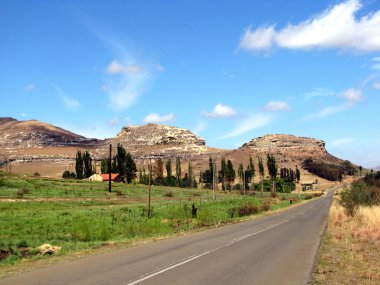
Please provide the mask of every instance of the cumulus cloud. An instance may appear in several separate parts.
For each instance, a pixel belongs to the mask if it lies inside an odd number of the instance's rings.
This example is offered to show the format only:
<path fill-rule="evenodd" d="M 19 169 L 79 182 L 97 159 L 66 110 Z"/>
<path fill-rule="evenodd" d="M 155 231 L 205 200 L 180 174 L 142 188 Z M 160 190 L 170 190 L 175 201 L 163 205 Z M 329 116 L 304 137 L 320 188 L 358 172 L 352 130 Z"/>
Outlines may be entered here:
<path fill-rule="evenodd" d="M 264 111 L 271 112 L 285 111 L 290 109 L 290 108 L 287 102 L 283 101 L 269 101 L 264 107 Z"/>
<path fill-rule="evenodd" d="M 348 106 L 352 106 L 358 103 L 364 99 L 361 91 L 357 89 L 351 88 L 349 89 L 348 89 L 339 95 L 341 97 L 345 99 Z"/>
<path fill-rule="evenodd" d="M 207 112 L 207 111 L 202 112 L 202 115 L 206 117 L 220 118 L 227 117 L 232 117 L 237 115 L 237 113 L 235 109 L 229 106 L 224 105 L 220 104 L 217 104 L 211 112 Z"/>
<path fill-rule="evenodd" d="M 28 84 L 23 87 L 23 91 L 26 92 L 30 92 L 34 90 L 36 89 L 34 88 L 36 88 L 34 83 L 30 83 Z"/>
<path fill-rule="evenodd" d="M 375 82 L 373 85 L 374 88 L 380 90 L 380 82 Z"/>
<path fill-rule="evenodd" d="M 289 24 L 284 28 L 277 30 L 272 26 L 268 27 L 264 26 L 253 29 L 249 27 L 242 36 L 239 46 L 242 49 L 251 51 L 266 50 L 275 45 L 279 47 L 291 49 L 314 49 L 319 48 L 326 49 L 330 48 L 345 49 L 350 49 L 365 52 L 372 52 L 380 50 L 380 33 L 378 32 L 380 28 L 380 11 L 378 11 L 357 16 L 358 12 L 363 6 L 359 0 L 349 0 L 330 7 L 321 13 L 297 24 Z"/>
<path fill-rule="evenodd" d="M 165 115 L 160 115 L 156 113 L 152 113 L 148 115 L 143 119 L 144 124 L 145 123 L 161 123 L 174 122 L 176 119 L 175 115 L 172 113 Z"/>
<path fill-rule="evenodd" d="M 235 128 L 221 137 L 221 139 L 226 139 L 238 136 L 253 130 L 256 129 L 263 127 L 267 125 L 272 121 L 271 117 L 263 114 L 258 114 L 254 115 L 251 115 L 243 119 L 238 121 Z"/>

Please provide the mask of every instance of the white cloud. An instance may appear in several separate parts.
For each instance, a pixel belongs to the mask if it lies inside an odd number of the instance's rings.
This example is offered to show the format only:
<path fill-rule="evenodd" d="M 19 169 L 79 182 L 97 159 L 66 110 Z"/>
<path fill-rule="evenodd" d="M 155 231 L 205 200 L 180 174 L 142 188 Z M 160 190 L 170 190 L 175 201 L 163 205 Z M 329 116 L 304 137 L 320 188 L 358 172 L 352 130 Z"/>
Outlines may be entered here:
<path fill-rule="evenodd" d="M 380 11 L 365 14 L 360 17 L 356 17 L 358 12 L 362 7 L 360 0 L 348 0 L 331 7 L 319 14 L 297 24 L 290 24 L 279 30 L 275 30 L 273 26 L 269 27 L 260 27 L 255 30 L 248 28 L 245 32 L 240 42 L 240 48 L 253 51 L 258 50 L 266 50 L 275 45 L 283 48 L 294 49 L 306 49 L 325 48 L 350 49 L 365 52 L 371 52 L 380 50 L 380 32 Z"/>
<path fill-rule="evenodd" d="M 375 82 L 373 85 L 374 88 L 380 90 L 380 82 Z"/>
<path fill-rule="evenodd" d="M 229 106 L 224 105 L 220 104 L 217 104 L 211 112 L 207 112 L 207 111 L 202 112 L 202 115 L 208 117 L 220 118 L 225 117 L 232 117 L 237 115 L 237 113 L 235 109 Z"/>
<path fill-rule="evenodd" d="M 175 115 L 172 113 L 165 115 L 160 115 L 156 113 L 152 113 L 148 115 L 143 119 L 144 124 L 145 123 L 161 123 L 170 122 L 174 122 L 176 119 Z"/>
<path fill-rule="evenodd" d="M 348 89 L 339 95 L 343 98 L 346 99 L 348 106 L 352 106 L 358 103 L 363 100 L 364 97 L 363 96 L 361 91 L 357 89 L 351 88 L 349 89 Z"/>
<path fill-rule="evenodd" d="M 28 84 L 23 87 L 23 91 L 26 92 L 30 92 L 34 90 L 35 90 L 36 87 L 34 83 L 30 83 Z"/>
<path fill-rule="evenodd" d="M 272 45 L 273 40 L 276 33 L 274 26 L 271 26 L 267 27 L 261 27 L 254 30 L 250 27 L 247 28 L 244 34 L 241 39 L 239 47 L 242 49 L 249 50 L 256 50 L 269 49 Z"/>
<path fill-rule="evenodd" d="M 357 138 L 341 138 L 333 140 L 329 143 L 328 144 L 329 146 L 336 147 L 344 145 L 349 144 L 357 140 Z"/>
<path fill-rule="evenodd" d="M 120 74 L 124 73 L 133 74 L 137 74 L 143 72 L 143 68 L 141 66 L 134 64 L 124 65 L 116 60 L 114 60 L 107 66 L 106 71 L 107 73 L 114 74 Z"/>
<path fill-rule="evenodd" d="M 19 115 L 24 118 L 27 117 L 27 114 L 23 112 Z"/>
<path fill-rule="evenodd" d="M 128 54 L 125 54 L 125 61 L 129 64 L 122 64 L 116 61 L 112 61 L 107 68 L 107 72 L 111 75 L 106 79 L 106 83 L 102 85 L 101 89 L 108 94 L 110 101 L 110 107 L 115 110 L 119 111 L 124 110 L 132 106 L 140 95 L 145 91 L 150 80 L 151 75 L 148 69 L 138 64 L 135 64 L 135 60 L 131 58 Z M 120 75 L 115 77 L 115 74 Z"/>
<path fill-rule="evenodd" d="M 237 124 L 235 128 L 231 131 L 221 137 L 221 139 L 226 139 L 238 136 L 253 130 L 256 129 L 263 127 L 267 125 L 272 121 L 271 117 L 263 114 L 259 114 L 255 115 L 251 115 L 248 117 L 237 122 Z"/>
<path fill-rule="evenodd" d="M 54 84 L 51 84 L 51 85 L 58 93 L 59 97 L 60 97 L 62 102 L 66 108 L 72 110 L 76 110 L 80 108 L 81 106 L 80 102 L 74 98 L 73 98 L 69 96 L 58 86 Z"/>
<path fill-rule="evenodd" d="M 268 112 L 273 112 L 289 110 L 290 108 L 287 102 L 283 101 L 270 101 L 264 106 L 264 110 Z"/>

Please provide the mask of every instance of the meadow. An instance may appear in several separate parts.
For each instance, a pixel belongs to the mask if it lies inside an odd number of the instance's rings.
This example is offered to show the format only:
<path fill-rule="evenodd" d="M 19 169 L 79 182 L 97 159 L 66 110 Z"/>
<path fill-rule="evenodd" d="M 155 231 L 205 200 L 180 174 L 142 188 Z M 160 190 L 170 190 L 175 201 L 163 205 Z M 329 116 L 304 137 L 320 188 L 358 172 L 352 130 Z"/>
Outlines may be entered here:
<path fill-rule="evenodd" d="M 108 193 L 108 183 L 72 180 L 60 180 L 27 176 L 8 175 L 0 172 L 0 269 L 23 261 L 45 258 L 37 248 L 43 244 L 49 244 L 62 248 L 55 254 L 61 256 L 89 249 L 94 249 L 112 244 L 130 244 L 150 238 L 162 238 L 236 221 L 252 216 L 290 206 L 289 198 L 298 202 L 312 197 L 306 194 L 280 194 L 274 199 L 266 192 L 262 198 L 259 193 L 249 192 L 244 197 L 241 193 L 217 190 L 216 200 L 212 200 L 212 190 L 153 186 L 151 193 L 152 201 L 151 216 L 148 218 L 148 187 L 144 185 L 113 183 L 113 191 Z"/>

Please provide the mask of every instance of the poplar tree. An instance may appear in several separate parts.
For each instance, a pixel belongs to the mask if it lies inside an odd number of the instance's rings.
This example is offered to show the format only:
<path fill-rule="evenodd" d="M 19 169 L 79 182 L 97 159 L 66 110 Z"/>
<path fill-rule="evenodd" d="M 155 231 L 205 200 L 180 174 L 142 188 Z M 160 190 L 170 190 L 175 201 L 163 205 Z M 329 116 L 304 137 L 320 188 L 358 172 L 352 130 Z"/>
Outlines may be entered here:
<path fill-rule="evenodd" d="M 76 166 L 75 164 L 76 175 L 77 179 L 83 179 L 84 177 L 83 159 L 82 154 L 80 150 L 78 150 L 76 156 Z"/>
<path fill-rule="evenodd" d="M 277 175 L 278 168 L 277 165 L 275 157 L 271 154 L 268 153 L 267 156 L 267 166 L 269 174 L 272 184 L 271 192 L 274 193 L 275 193 L 275 182 Z"/>
<path fill-rule="evenodd" d="M 261 196 L 263 196 L 263 186 L 264 172 L 264 168 L 263 164 L 262 159 L 261 157 L 258 157 L 258 163 L 259 171 L 261 190 Z"/>
<path fill-rule="evenodd" d="M 181 166 L 180 157 L 177 157 L 176 160 L 176 174 L 177 184 L 179 188 L 181 184 Z"/>

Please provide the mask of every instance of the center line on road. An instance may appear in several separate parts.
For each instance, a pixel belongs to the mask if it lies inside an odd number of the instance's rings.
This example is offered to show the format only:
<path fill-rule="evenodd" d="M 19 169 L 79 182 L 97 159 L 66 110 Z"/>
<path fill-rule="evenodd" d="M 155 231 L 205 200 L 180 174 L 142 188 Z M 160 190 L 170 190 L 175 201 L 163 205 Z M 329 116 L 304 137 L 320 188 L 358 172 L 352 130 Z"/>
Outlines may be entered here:
<path fill-rule="evenodd" d="M 177 263 L 173 263 L 166 267 L 160 270 L 154 272 L 145 276 L 144 275 L 139 279 L 126 285 L 134 285 L 142 282 L 153 277 L 180 266 L 192 261 L 201 257 L 217 251 L 232 245 L 235 243 L 263 232 L 278 226 L 284 223 L 288 222 L 288 220 L 283 220 L 282 222 L 275 224 L 256 232 L 249 234 L 244 235 L 240 237 L 234 239 L 224 245 L 202 253 L 197 255 L 193 255 L 183 259 L 179 262 Z"/>

